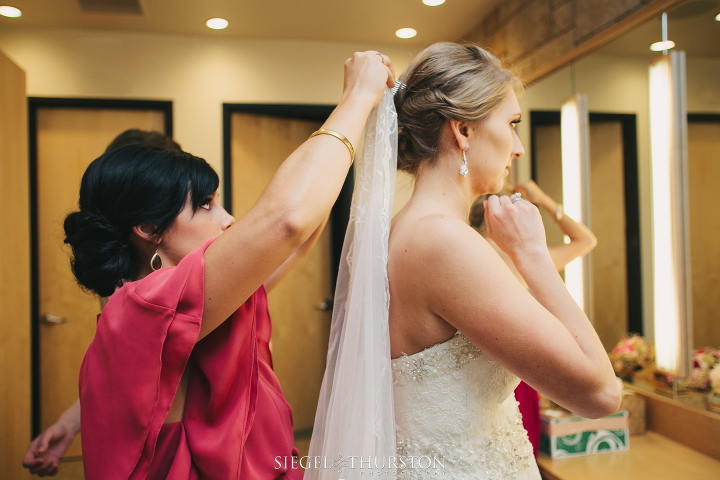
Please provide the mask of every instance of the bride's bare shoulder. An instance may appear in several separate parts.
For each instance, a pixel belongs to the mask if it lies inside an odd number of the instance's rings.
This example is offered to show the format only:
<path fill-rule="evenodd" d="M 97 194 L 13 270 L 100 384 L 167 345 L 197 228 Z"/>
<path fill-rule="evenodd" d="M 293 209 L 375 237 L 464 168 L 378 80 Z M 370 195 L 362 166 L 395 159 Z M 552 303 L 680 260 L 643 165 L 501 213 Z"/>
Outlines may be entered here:
<path fill-rule="evenodd" d="M 421 216 L 402 218 L 397 224 L 393 225 L 390 238 L 390 254 L 397 252 L 403 253 L 402 257 L 416 261 L 428 256 L 433 258 L 442 257 L 460 249 L 492 249 L 484 238 L 466 223 L 456 217 L 446 214 L 435 213 Z"/>

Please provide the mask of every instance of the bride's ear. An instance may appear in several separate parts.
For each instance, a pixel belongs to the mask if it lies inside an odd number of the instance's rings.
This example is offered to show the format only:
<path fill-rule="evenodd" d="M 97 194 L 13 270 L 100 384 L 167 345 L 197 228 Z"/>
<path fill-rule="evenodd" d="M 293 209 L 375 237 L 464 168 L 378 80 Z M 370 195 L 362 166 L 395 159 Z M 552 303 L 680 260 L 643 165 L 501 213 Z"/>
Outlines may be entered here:
<path fill-rule="evenodd" d="M 449 122 L 449 126 L 452 133 L 453 141 L 454 145 L 460 150 L 464 150 L 468 148 L 470 132 L 472 127 L 468 123 L 450 119 Z"/>

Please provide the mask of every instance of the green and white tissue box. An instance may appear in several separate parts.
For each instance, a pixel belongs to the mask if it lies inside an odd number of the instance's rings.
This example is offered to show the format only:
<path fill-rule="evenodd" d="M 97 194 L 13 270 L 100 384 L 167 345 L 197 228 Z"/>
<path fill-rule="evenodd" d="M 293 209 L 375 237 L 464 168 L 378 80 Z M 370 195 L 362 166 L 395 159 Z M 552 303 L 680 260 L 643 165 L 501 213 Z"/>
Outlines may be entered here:
<path fill-rule="evenodd" d="M 600 419 L 588 419 L 567 413 L 560 416 L 549 415 L 550 412 L 545 412 L 541 415 L 542 427 L 540 450 L 554 459 L 628 450 L 629 446 L 629 431 L 628 414 L 625 410 Z"/>

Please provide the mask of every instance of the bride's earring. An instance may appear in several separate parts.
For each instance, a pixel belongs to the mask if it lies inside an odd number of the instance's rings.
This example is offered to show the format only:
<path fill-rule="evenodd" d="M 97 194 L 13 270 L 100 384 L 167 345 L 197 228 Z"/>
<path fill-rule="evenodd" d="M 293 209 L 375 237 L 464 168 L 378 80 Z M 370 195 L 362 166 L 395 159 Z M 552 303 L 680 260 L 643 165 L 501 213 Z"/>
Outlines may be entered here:
<path fill-rule="evenodd" d="M 465 150 L 462 150 L 463 161 L 461 165 L 460 171 L 460 175 L 464 177 L 466 177 L 468 173 L 467 161 L 466 156 Z"/>
<path fill-rule="evenodd" d="M 155 271 L 163 267 L 162 259 L 159 255 L 157 249 L 151 259 L 150 264 L 152 270 Z"/>

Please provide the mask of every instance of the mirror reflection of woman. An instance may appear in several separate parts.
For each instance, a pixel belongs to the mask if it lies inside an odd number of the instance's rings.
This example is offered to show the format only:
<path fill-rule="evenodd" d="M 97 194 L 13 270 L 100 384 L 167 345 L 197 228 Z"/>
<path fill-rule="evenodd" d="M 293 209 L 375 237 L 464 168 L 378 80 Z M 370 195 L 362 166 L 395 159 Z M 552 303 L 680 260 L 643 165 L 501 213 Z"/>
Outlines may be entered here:
<path fill-rule="evenodd" d="M 545 233 L 537 206 L 517 198 L 490 196 L 484 203 L 488 236 L 510 258 L 531 291 L 532 296 L 487 241 L 466 223 L 470 207 L 477 195 L 500 191 L 513 161 L 525 154 L 514 127 L 522 120 L 516 95 L 520 82 L 491 55 L 478 47 L 445 43 L 433 45 L 420 53 L 400 79 L 408 86 L 395 97 L 399 131 L 398 168 L 415 175 L 415 189 L 407 205 L 394 217 L 389 239 L 390 333 L 398 455 L 444 459 L 445 474 L 453 478 L 478 479 L 496 478 L 540 479 L 513 394 L 520 378 L 557 403 L 582 416 L 594 418 L 614 413 L 620 405 L 619 391 L 609 359 L 590 322 L 566 290 L 545 242 Z M 422 471 L 408 467 L 400 470 L 408 478 L 420 477 Z"/>
<path fill-rule="evenodd" d="M 86 170 L 81 184 L 79 209 L 65 219 L 66 242 L 73 248 L 72 270 L 81 286 L 109 299 L 98 321 L 97 332 L 82 363 L 80 378 L 80 413 L 85 479 L 169 478 L 174 479 L 215 478 L 298 478 L 302 471 L 277 464 L 275 458 L 298 456 L 293 444 L 291 412 L 274 374 L 269 350 L 270 323 L 264 286 L 323 223 L 341 189 L 367 117 L 394 79 L 390 60 L 376 52 L 355 53 L 346 63 L 343 97 L 317 136 L 313 136 L 288 157 L 251 210 L 237 221 L 223 209 L 217 198 L 218 176 L 204 160 L 184 152 L 175 152 L 134 145 L 116 149 L 96 159 Z"/>

